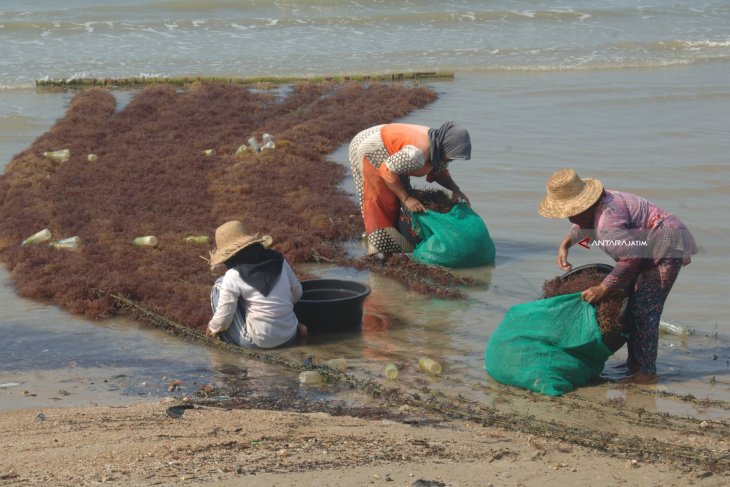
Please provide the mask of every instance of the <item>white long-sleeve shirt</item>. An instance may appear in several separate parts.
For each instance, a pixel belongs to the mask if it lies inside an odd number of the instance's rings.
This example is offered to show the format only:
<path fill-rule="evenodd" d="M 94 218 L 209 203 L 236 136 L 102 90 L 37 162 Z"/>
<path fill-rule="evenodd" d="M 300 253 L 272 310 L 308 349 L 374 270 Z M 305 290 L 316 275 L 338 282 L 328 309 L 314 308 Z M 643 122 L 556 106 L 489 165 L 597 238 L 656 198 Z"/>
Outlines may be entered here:
<path fill-rule="evenodd" d="M 286 260 L 283 263 L 280 277 L 268 296 L 263 295 L 243 280 L 237 270 L 229 269 L 225 274 L 221 285 L 219 298 L 216 310 L 208 325 L 209 329 L 215 333 L 228 329 L 233 319 L 239 297 L 243 297 L 246 304 L 246 329 L 256 346 L 263 348 L 273 348 L 285 343 L 294 337 L 297 331 L 298 320 L 294 312 L 293 305 L 302 297 L 302 286 Z"/>

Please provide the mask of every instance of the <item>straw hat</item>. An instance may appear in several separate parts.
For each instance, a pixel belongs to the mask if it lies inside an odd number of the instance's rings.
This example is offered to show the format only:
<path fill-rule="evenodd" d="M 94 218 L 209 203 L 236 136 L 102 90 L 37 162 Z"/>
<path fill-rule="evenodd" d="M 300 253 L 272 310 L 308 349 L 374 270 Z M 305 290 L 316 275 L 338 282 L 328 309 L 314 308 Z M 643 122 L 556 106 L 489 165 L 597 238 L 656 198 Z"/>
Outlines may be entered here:
<path fill-rule="evenodd" d="M 212 268 L 224 262 L 233 256 L 239 251 L 255 243 L 260 243 L 267 247 L 272 243 L 272 239 L 270 235 L 248 234 L 245 230 L 243 224 L 239 221 L 234 220 L 225 223 L 217 228 L 215 234 L 216 249 L 210 253 L 210 264 Z"/>
<path fill-rule="evenodd" d="M 551 175 L 546 185 L 547 193 L 543 198 L 538 209 L 539 215 L 549 218 L 566 218 L 577 215 L 591 207 L 601 196 L 604 187 L 599 180 L 590 178 L 581 179 L 573 169 L 561 169 Z"/>

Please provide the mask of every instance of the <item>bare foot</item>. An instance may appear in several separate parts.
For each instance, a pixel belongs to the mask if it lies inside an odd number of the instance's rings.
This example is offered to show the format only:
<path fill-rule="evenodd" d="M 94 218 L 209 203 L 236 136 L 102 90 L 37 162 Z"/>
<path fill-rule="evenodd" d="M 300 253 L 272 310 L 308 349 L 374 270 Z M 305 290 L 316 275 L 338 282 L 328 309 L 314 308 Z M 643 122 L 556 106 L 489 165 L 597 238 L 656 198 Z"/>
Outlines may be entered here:
<path fill-rule="evenodd" d="M 656 385 L 659 377 L 655 374 L 636 373 L 637 374 L 624 378 L 619 382 L 626 383 L 630 383 L 638 385 Z"/>

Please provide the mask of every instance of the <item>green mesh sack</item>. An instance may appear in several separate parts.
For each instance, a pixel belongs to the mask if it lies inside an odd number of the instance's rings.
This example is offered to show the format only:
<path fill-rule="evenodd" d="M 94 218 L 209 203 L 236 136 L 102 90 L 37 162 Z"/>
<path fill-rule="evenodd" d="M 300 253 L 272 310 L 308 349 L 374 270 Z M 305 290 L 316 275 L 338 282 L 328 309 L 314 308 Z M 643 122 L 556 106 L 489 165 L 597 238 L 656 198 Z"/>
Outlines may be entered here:
<path fill-rule="evenodd" d="M 502 383 L 521 387 L 550 396 L 559 396 L 585 384 L 600 374 L 606 361 L 613 354 L 604 344 L 597 324 L 594 306 L 582 300 L 579 292 L 526 303 L 511 307 L 488 341 L 485 353 L 485 368 L 491 377 Z"/>
<path fill-rule="evenodd" d="M 495 247 L 483 219 L 466 204 L 456 204 L 449 213 L 440 213 L 429 210 L 419 213 L 412 213 L 412 223 L 414 230 L 422 240 L 416 247 L 413 253 L 413 259 L 426 264 L 437 265 L 452 268 L 475 267 L 494 263 L 495 256 Z"/>

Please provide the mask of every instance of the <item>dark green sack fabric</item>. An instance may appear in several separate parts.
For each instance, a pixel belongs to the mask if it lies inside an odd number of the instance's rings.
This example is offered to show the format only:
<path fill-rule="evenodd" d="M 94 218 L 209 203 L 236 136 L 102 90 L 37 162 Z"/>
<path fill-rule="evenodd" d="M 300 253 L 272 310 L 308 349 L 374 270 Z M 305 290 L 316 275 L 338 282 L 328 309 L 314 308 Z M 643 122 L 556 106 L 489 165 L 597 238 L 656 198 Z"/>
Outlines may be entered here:
<path fill-rule="evenodd" d="M 488 341 L 485 353 L 485 368 L 491 377 L 502 383 L 521 387 L 550 396 L 558 396 L 585 384 L 600 374 L 606 361 L 613 354 L 604 344 L 597 324 L 594 306 L 582 300 L 579 292 L 512 306 Z"/>
<path fill-rule="evenodd" d="M 426 264 L 437 265 L 451 268 L 476 267 L 493 263 L 495 258 L 495 247 L 483 219 L 466 204 L 457 204 L 446 214 L 426 210 L 425 212 L 412 214 L 412 226 L 422 240 L 416 247 L 413 253 L 413 259 Z"/>

